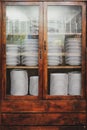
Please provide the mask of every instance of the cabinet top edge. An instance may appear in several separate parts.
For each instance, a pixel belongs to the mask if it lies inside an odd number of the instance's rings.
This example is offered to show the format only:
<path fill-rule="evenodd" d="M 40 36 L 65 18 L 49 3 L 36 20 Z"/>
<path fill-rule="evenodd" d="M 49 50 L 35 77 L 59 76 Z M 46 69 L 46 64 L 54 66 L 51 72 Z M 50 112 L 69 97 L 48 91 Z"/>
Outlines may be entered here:
<path fill-rule="evenodd" d="M 0 0 L 0 2 L 65 2 L 63 3 L 68 2 L 87 2 L 87 0 L 70 0 L 72 1 L 68 0 Z"/>
<path fill-rule="evenodd" d="M 44 2 L 45 5 L 71 5 L 75 6 L 73 5 L 82 6 L 84 5 L 85 7 L 86 3 L 84 2 L 87 2 L 87 0 L 86 1 L 78 0 L 74 1 L 76 0 L 70 0 L 72 1 L 66 0 L 67 1 L 59 0 L 53 0 L 55 1 L 49 0 L 0 0 L 0 2 L 1 2 L 5 5 L 40 5 Z"/>

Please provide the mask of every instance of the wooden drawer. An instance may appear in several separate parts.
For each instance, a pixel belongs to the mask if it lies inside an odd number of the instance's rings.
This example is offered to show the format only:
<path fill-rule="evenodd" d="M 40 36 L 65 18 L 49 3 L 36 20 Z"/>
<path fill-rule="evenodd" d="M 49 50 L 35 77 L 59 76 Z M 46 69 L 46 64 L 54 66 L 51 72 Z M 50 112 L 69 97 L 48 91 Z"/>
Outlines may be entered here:
<path fill-rule="evenodd" d="M 32 126 L 4 126 L 3 125 L 2 130 L 87 130 L 87 127 L 85 126 L 34 126 L 36 127 Z"/>
<path fill-rule="evenodd" d="M 32 126 L 38 125 L 43 126 L 41 125 L 46 125 L 50 126 L 51 124 L 51 126 L 58 125 L 85 125 L 86 123 L 86 113 L 69 113 L 71 114 L 67 113 L 43 113 L 45 114 L 39 113 L 40 114 L 36 113 L 38 114 L 32 113 L 34 114 L 25 113 L 27 114 L 2 114 L 2 125 L 32 125 L 30 126 L 34 125 Z"/>
<path fill-rule="evenodd" d="M 56 112 L 86 112 L 86 101 L 84 100 L 61 100 L 62 101 L 58 100 L 60 101 L 56 100 L 48 100 L 32 101 L 22 101 L 12 100 L 12 101 L 5 100 L 2 102 L 1 111 L 4 113 L 8 113 L 12 112 L 12 113 L 27 112 L 31 112 L 29 113 L 34 112 L 39 113 L 39 112 L 43 113 L 41 112 L 53 112 L 51 113 Z M 31 108 L 32 106 L 32 110 Z"/>

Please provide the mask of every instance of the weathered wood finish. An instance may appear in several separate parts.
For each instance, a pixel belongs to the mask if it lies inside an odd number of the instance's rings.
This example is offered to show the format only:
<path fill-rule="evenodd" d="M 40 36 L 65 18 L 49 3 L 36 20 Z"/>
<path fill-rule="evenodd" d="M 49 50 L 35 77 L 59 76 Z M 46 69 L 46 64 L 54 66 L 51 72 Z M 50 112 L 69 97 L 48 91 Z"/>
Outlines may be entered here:
<path fill-rule="evenodd" d="M 50 126 L 55 125 L 86 125 L 86 113 L 69 113 L 71 114 L 63 113 L 55 113 L 57 114 L 52 113 L 48 114 L 50 113 L 34 114 L 35 113 L 31 114 L 25 113 L 27 114 L 2 114 L 2 125 L 32 125 L 30 126 L 35 125 L 33 126 L 38 125 L 48 125 L 48 126 L 52 125 Z"/>

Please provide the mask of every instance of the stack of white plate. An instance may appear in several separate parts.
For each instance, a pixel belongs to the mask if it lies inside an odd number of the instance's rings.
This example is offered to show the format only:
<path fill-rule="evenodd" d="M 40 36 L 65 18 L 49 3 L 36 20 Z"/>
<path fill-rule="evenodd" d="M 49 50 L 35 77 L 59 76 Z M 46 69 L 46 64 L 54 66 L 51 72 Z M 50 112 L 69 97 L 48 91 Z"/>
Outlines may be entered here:
<path fill-rule="evenodd" d="M 65 47 L 66 53 L 66 57 L 65 58 L 66 64 L 73 65 L 80 65 L 81 63 L 81 38 L 68 38 L 66 41 Z"/>
<path fill-rule="evenodd" d="M 26 65 L 27 66 L 34 66 L 38 65 L 38 39 L 26 39 L 24 42 L 24 44 L 22 44 L 22 48 L 21 52 L 22 60 L 21 59 L 22 64 Z"/>
<path fill-rule="evenodd" d="M 27 95 L 28 93 L 28 76 L 26 71 L 24 70 L 12 70 L 11 73 L 10 77 L 11 75 L 11 95 L 22 95 L 20 96 L 24 95 Z"/>
<path fill-rule="evenodd" d="M 68 75 L 65 73 L 52 73 L 50 76 L 50 95 L 68 95 Z"/>
<path fill-rule="evenodd" d="M 38 96 L 38 78 L 40 77 L 36 76 L 31 76 L 30 79 L 29 92 L 30 95 Z"/>
<path fill-rule="evenodd" d="M 55 42 L 52 42 L 50 39 L 48 42 L 48 65 L 57 65 L 62 64 L 62 46 L 57 42 L 59 41 Z"/>
<path fill-rule="evenodd" d="M 69 75 L 69 95 L 80 95 L 81 93 L 81 73 L 77 72 L 70 72 Z"/>
<path fill-rule="evenodd" d="M 20 49 L 19 45 L 7 44 L 6 47 L 6 64 L 9 65 L 15 65 L 20 64 Z"/>

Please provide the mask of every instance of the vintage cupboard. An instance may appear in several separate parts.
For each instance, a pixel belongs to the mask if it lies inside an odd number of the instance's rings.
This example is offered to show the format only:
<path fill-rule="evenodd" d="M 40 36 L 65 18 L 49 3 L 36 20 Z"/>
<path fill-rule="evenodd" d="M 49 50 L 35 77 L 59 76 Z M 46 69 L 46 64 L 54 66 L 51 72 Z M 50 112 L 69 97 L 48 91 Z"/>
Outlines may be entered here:
<path fill-rule="evenodd" d="M 1 0 L 0 5 L 0 129 L 3 130 L 87 130 L 87 78 L 86 74 L 87 70 L 86 65 L 87 67 L 86 57 L 87 53 L 86 48 L 86 31 L 87 33 L 86 24 L 86 17 L 87 9 L 85 0 L 53 0 L 55 1 L 49 0 Z"/>

